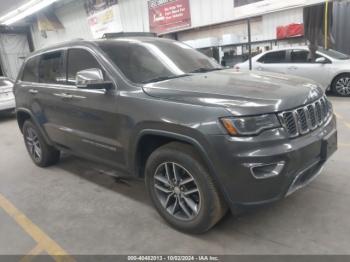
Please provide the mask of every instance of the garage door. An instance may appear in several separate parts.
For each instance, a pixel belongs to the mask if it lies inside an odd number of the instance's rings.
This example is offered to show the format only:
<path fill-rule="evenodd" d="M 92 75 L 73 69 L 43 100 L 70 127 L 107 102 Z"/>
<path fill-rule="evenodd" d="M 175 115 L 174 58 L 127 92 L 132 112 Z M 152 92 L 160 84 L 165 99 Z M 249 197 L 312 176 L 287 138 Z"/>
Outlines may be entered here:
<path fill-rule="evenodd" d="M 0 34 L 0 55 L 2 67 L 3 74 L 15 80 L 25 57 L 29 54 L 29 48 L 27 39 L 26 35 L 16 34 Z"/>

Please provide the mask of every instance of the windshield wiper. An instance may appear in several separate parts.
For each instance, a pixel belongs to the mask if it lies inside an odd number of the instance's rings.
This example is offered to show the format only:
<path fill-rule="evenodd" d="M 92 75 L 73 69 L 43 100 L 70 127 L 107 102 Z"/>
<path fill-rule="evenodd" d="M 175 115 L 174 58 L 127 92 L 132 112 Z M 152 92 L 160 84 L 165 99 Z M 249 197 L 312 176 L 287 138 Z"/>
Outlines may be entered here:
<path fill-rule="evenodd" d="M 181 75 L 165 76 L 163 76 L 152 79 L 140 82 L 144 84 L 158 82 L 172 79 L 179 78 L 189 76 L 188 74 L 181 74 Z"/>
<path fill-rule="evenodd" d="M 208 72 L 215 71 L 223 70 L 225 68 L 199 68 L 190 72 L 191 73 L 204 73 Z"/>

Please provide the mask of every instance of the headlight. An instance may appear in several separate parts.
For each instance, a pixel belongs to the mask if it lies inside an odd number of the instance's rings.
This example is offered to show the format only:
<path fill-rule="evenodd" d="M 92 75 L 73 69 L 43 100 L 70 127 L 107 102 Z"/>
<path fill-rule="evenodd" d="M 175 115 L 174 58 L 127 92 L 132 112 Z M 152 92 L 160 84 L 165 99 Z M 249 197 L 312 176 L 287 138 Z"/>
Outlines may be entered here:
<path fill-rule="evenodd" d="M 275 114 L 268 114 L 264 115 L 248 117 L 236 117 L 222 118 L 221 121 L 223 125 L 229 134 L 233 136 L 252 136 L 260 134 L 264 130 L 277 128 L 281 126 L 280 122 Z"/>

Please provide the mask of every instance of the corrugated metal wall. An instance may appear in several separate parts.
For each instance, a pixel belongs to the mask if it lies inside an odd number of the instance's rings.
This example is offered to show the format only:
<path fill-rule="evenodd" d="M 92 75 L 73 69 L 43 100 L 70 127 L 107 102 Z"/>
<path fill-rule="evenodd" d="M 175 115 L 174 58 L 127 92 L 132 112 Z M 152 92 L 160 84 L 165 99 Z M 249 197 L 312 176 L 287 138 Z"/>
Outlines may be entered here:
<path fill-rule="evenodd" d="M 32 29 L 33 40 L 35 49 L 39 49 L 43 47 L 62 42 L 67 41 L 78 38 L 92 39 L 92 34 L 87 22 L 87 16 L 84 7 L 84 0 L 76 0 L 74 1 L 66 2 L 56 9 L 56 14 L 59 19 L 63 25 L 65 29 L 63 30 L 59 30 L 56 32 L 47 32 L 47 38 L 43 37 L 37 27 L 37 23 L 33 24 Z"/>
<path fill-rule="evenodd" d="M 294 23 L 303 23 L 303 8 L 296 8 L 289 10 L 268 14 L 252 19 L 251 23 L 252 37 L 252 41 L 260 41 L 276 39 L 276 29 L 278 26 L 282 26 Z M 232 44 L 237 43 L 243 43 L 248 41 L 247 36 L 247 26 L 246 19 L 234 22 L 226 23 L 213 26 L 205 27 L 178 33 L 178 39 L 181 41 L 185 41 L 201 39 L 212 37 L 219 38 L 218 43 L 221 41 L 224 35 L 231 35 L 233 40 Z"/>
<path fill-rule="evenodd" d="M 39 31 L 36 22 L 32 27 L 33 40 L 36 49 L 40 49 L 40 48 L 64 41 L 68 41 L 77 38 L 92 39 L 92 34 L 87 21 L 87 15 L 84 8 L 84 0 L 66 0 L 61 6 L 57 7 L 55 11 L 57 16 L 65 28 L 64 30 L 59 30 L 56 32 L 47 32 L 47 38 L 43 37 Z M 146 0 L 119 0 L 120 13 L 122 22 L 123 31 L 139 31 L 137 32 L 149 31 L 148 9 Z"/>
<path fill-rule="evenodd" d="M 258 11 L 284 8 L 288 7 L 309 4 L 322 0 L 296 0 L 291 3 L 290 1 L 270 0 L 261 1 L 254 4 L 237 8 L 233 8 L 233 0 L 190 0 L 192 23 L 193 28 L 206 26 L 210 25 L 234 20 L 240 17 L 251 14 Z M 44 38 L 38 30 L 36 23 L 32 29 L 35 47 L 36 49 L 56 43 L 77 38 L 91 39 L 92 35 L 87 22 L 87 16 L 84 9 L 84 0 L 65 0 L 61 6 L 57 8 L 56 14 L 66 29 L 55 32 L 47 32 L 47 38 Z M 119 0 L 119 4 L 123 30 L 127 32 L 138 31 L 149 31 L 148 7 L 147 0 Z M 302 22 L 302 8 L 295 8 L 295 9 L 273 13 L 263 15 L 262 23 L 255 23 L 252 28 L 255 41 L 275 38 L 275 30 L 278 25 L 288 24 L 294 22 Z M 231 33 L 241 36 L 245 30 L 245 26 L 241 22 L 238 22 L 225 29 L 226 25 L 221 28 L 214 28 L 213 35 Z M 180 39 L 187 40 L 191 38 L 198 38 L 209 33 L 202 30 L 197 30 L 190 33 L 185 32 L 180 34 Z"/>
<path fill-rule="evenodd" d="M 296 0 L 290 1 L 274 0 L 270 0 L 260 1 L 256 3 L 235 8 L 234 8 L 233 4 L 233 0 L 190 0 L 190 4 L 192 20 L 192 27 L 198 27 L 212 24 L 225 22 L 244 18 L 250 16 L 260 15 L 272 12 L 294 8 L 302 7 L 302 6 L 315 4 L 317 3 L 324 2 L 324 0 Z"/>
<path fill-rule="evenodd" d="M 290 10 L 273 13 L 267 14 L 263 16 L 263 20 L 262 29 L 264 40 L 269 39 L 275 39 L 276 37 L 276 28 L 279 26 L 283 26 L 288 25 L 292 23 L 303 23 L 303 8 L 297 8 L 295 9 L 290 9 Z"/>
<path fill-rule="evenodd" d="M 119 0 L 118 2 L 119 4 L 123 29 L 126 32 L 149 32 L 148 6 L 148 5 L 146 0 Z"/>

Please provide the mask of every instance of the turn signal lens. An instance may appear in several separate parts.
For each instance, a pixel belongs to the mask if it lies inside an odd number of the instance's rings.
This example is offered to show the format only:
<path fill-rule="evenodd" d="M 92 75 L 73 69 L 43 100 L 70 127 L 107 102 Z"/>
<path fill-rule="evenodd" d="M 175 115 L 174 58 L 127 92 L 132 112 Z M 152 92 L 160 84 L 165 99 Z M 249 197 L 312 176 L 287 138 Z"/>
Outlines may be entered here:
<path fill-rule="evenodd" d="M 227 131 L 230 135 L 234 136 L 238 135 L 238 133 L 231 120 L 231 119 L 224 118 L 220 120 L 222 121 L 222 122 Z"/>

